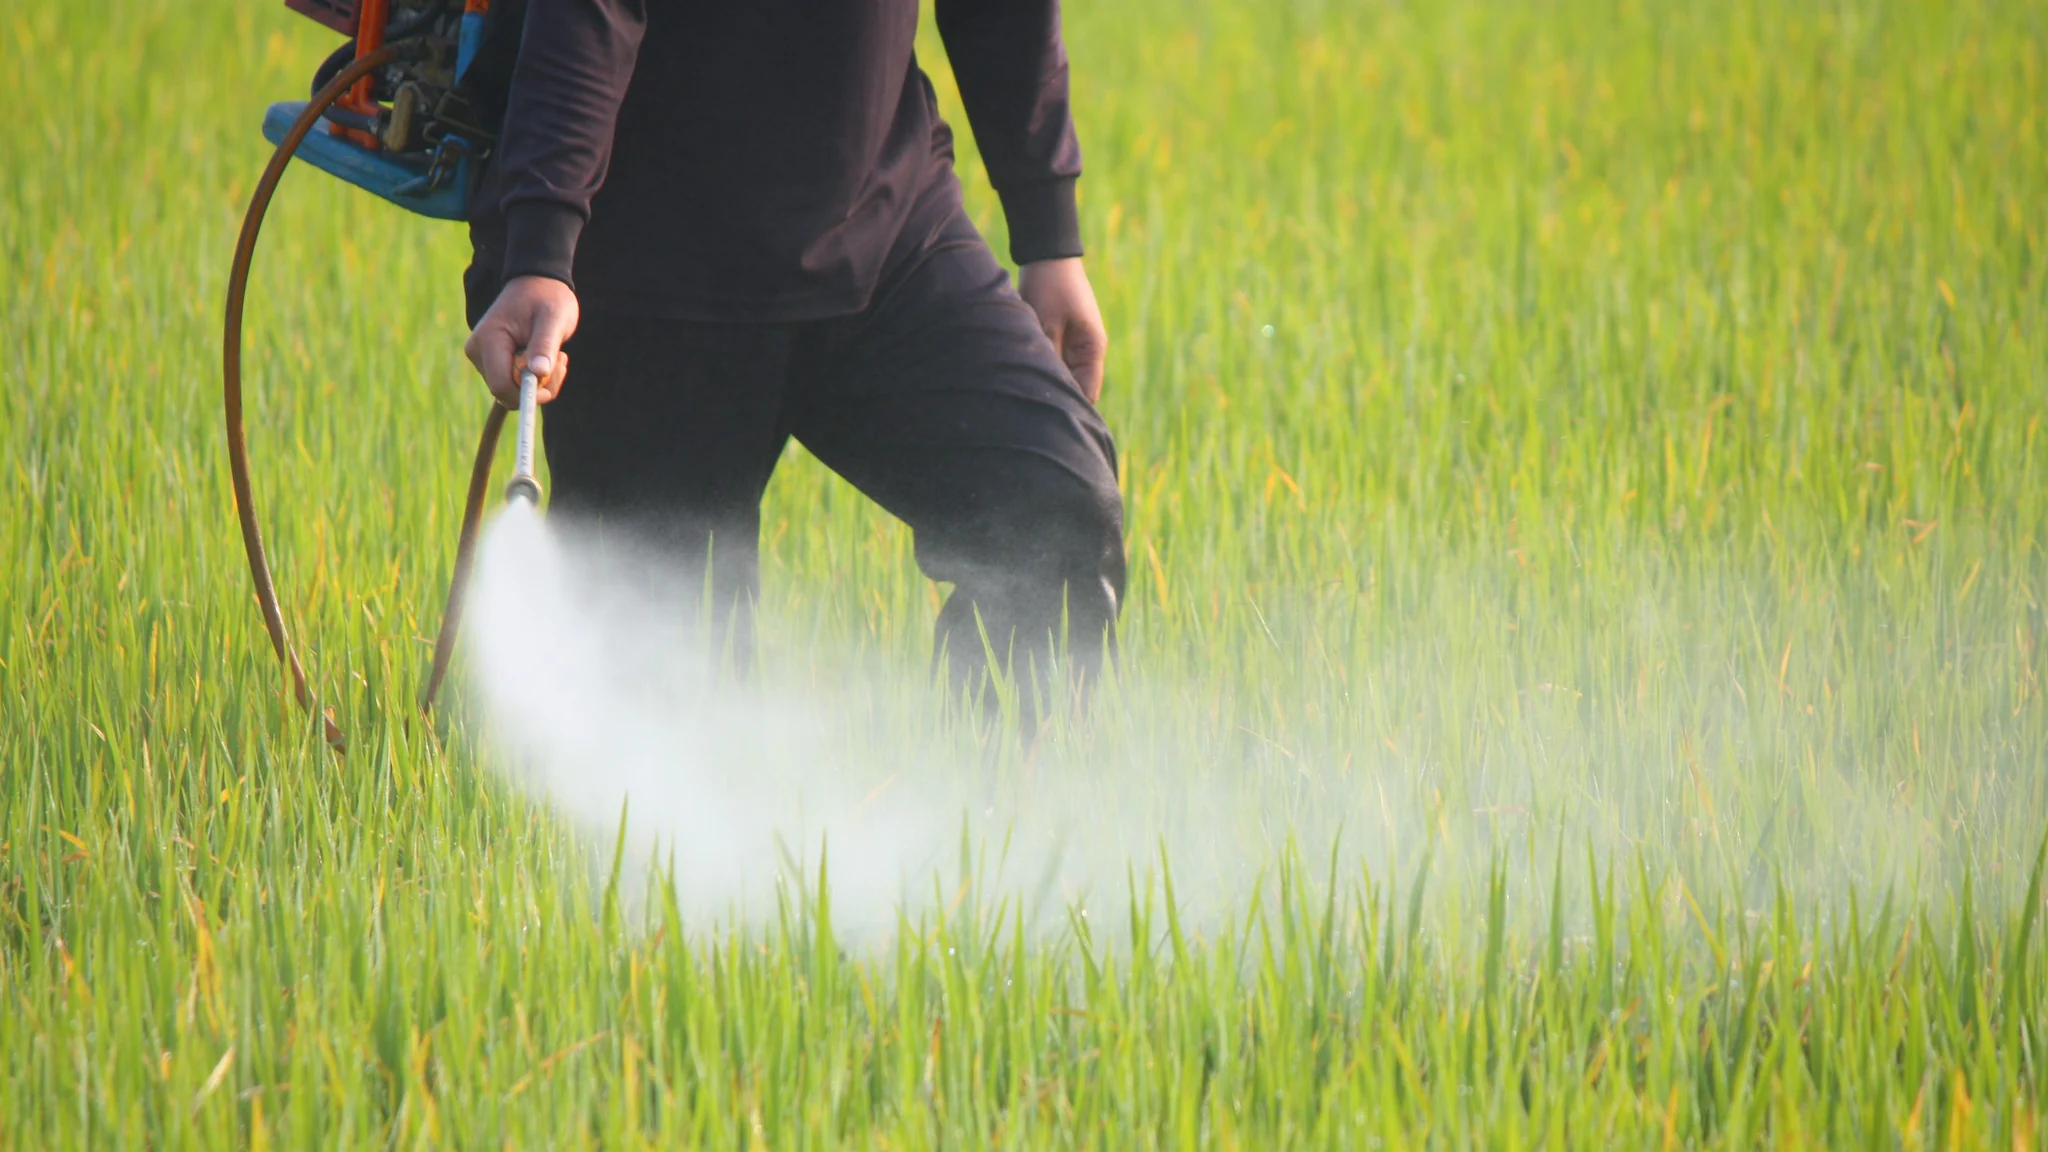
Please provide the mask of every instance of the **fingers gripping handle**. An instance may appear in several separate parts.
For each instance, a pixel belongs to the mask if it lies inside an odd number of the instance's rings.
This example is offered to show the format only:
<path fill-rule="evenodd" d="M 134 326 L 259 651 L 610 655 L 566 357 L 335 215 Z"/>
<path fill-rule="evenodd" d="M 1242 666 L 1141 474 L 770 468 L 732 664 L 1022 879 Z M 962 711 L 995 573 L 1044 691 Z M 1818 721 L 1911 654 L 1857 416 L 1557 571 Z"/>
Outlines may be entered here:
<path fill-rule="evenodd" d="M 528 367 L 520 372 L 518 418 L 515 450 L 514 473 L 506 489 L 507 501 L 523 500 L 537 507 L 540 502 L 541 490 L 534 473 L 535 433 L 538 377 Z"/>

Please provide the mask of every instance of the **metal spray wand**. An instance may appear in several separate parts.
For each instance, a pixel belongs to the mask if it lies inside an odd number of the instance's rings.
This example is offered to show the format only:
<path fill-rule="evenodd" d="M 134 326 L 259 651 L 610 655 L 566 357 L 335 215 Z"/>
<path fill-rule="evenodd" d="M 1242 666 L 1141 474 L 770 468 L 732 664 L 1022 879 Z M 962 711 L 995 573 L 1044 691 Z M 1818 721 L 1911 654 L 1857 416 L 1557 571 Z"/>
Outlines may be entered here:
<path fill-rule="evenodd" d="M 534 475 L 534 440 L 537 404 L 536 395 L 538 379 L 530 369 L 522 369 L 519 379 L 519 400 L 517 432 L 513 473 L 504 493 L 508 502 L 522 500 L 537 508 L 541 498 L 541 489 Z"/>

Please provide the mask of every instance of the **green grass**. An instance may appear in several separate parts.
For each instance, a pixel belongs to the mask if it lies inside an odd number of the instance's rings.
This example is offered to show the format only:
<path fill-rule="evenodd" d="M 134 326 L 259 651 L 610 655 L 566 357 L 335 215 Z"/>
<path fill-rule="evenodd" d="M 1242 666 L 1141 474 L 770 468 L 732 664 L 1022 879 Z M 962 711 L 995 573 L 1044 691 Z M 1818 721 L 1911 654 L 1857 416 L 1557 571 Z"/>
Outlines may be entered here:
<path fill-rule="evenodd" d="M 1122 800 L 1097 825 L 1157 829 L 1163 849 L 1069 915 L 1058 898 L 965 883 L 843 949 L 813 875 L 770 917 L 720 926 L 607 865 L 610 847 L 499 782 L 488 740 L 458 715 L 439 739 L 411 717 L 483 396 L 459 358 L 462 238 L 302 171 L 289 177 L 259 252 L 251 320 L 252 451 L 289 617 L 356 751 L 336 761 L 291 707 L 255 612 L 233 527 L 217 408 L 218 309 L 235 226 L 262 160 L 261 105 L 298 94 L 329 38 L 276 3 L 74 0 L 0 17 L 0 1146 L 1430 1146 L 2037 1147 L 2048 1135 L 2048 991 L 2038 867 L 2048 813 L 2048 707 L 2042 699 L 2048 400 L 2048 8 L 1986 1 L 1071 3 L 1090 266 L 1113 330 L 1106 409 L 1122 443 L 1132 562 L 1124 680 L 1091 724 L 1055 730 L 1038 766 L 999 765 L 999 788 L 1023 806 L 1083 780 Z M 797 453 L 773 487 L 765 532 L 771 668 L 831 690 L 859 774 L 921 736 L 922 686 L 864 670 L 921 661 L 934 599 L 902 532 Z M 993 232 L 1000 219 L 969 155 L 969 204 Z"/>

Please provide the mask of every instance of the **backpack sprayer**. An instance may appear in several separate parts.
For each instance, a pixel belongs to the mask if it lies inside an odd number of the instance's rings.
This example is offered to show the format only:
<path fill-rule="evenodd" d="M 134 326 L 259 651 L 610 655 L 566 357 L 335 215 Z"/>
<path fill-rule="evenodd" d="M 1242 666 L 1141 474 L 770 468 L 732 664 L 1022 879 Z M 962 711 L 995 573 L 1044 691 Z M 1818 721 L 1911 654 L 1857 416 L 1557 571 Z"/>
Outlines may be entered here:
<path fill-rule="evenodd" d="M 351 37 L 316 71 L 310 100 L 271 104 L 262 131 L 277 147 L 254 191 L 239 237 L 228 284 L 223 351 L 224 408 L 231 472 L 240 525 L 259 604 L 274 648 L 289 672 L 298 704 L 322 719 L 327 743 L 341 753 L 347 742 L 331 714 L 320 709 L 285 627 L 254 509 L 242 415 L 241 343 L 243 309 L 255 245 L 269 202 L 293 156 L 409 210 L 430 218 L 465 221 L 473 179 L 496 135 L 503 94 L 478 81 L 473 67 L 487 42 L 502 43 L 506 27 L 516 36 L 522 0 L 458 0 L 285 0 L 288 7 Z M 428 711 L 444 678 L 457 630 L 494 454 L 506 413 L 494 403 L 477 445 L 446 605 L 419 706 Z M 540 488 L 533 471 L 536 378 L 529 371 L 521 374 L 515 470 L 505 498 L 539 504 Z"/>

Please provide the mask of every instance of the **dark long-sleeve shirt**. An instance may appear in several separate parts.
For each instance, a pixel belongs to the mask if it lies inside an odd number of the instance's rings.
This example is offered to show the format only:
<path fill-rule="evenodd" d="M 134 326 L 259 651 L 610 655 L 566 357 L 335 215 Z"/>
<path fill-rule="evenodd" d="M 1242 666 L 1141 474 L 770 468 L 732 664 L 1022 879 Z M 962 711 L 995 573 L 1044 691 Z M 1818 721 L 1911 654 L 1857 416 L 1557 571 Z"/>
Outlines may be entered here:
<path fill-rule="evenodd" d="M 913 52 L 919 0 L 530 0 L 498 151 L 474 228 L 480 264 L 495 257 L 501 278 L 537 273 L 573 283 L 587 307 L 629 314 L 713 320 L 800 320 L 855 312 L 866 306 L 890 252 L 908 232 L 933 230 L 958 204 L 950 134 Z M 1068 107 L 1068 76 L 1056 0 L 936 0 L 938 22 L 976 138 L 1010 226 L 1012 257 L 1020 262 L 1081 254 L 1073 190 L 1081 162 Z"/>

